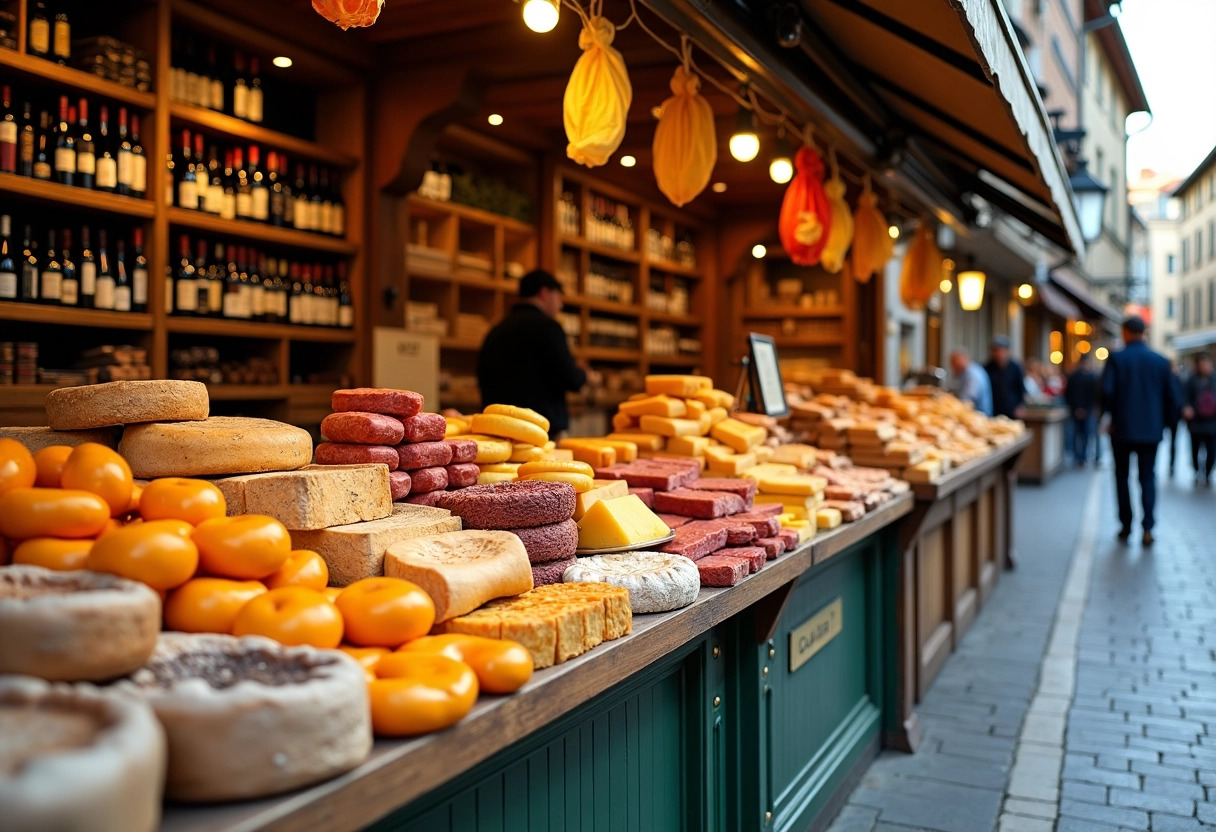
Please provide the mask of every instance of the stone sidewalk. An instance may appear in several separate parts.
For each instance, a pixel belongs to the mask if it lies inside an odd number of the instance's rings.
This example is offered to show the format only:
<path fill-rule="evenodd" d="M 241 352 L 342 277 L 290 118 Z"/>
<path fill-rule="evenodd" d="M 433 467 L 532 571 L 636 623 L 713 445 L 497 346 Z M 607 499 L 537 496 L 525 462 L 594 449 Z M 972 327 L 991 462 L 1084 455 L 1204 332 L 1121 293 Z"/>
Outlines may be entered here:
<path fill-rule="evenodd" d="M 1065 472 L 1045 487 L 1019 487 L 1014 528 L 1019 569 L 1007 573 L 918 708 L 926 736 L 916 755 L 884 753 L 870 768 L 829 830 L 833 832 L 1023 832 L 1096 832 L 1100 830 L 1183 830 L 1216 828 L 1216 492 L 1193 488 L 1188 464 L 1172 482 L 1160 476 L 1155 546 L 1118 545 L 1111 470 Z"/>

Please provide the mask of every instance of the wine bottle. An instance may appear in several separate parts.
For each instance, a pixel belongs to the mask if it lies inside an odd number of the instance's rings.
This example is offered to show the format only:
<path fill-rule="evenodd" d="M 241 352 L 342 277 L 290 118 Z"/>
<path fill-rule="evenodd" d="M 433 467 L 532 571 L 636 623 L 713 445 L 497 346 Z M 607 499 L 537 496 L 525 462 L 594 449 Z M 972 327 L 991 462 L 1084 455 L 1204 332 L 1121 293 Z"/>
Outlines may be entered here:
<path fill-rule="evenodd" d="M 263 95 L 259 73 L 259 58 L 251 55 L 249 63 L 250 76 L 246 107 L 248 121 L 260 124 L 263 120 Z"/>
<path fill-rule="evenodd" d="M 12 253 L 11 230 L 11 219 L 9 215 L 0 215 L 0 301 L 16 301 L 18 297 L 18 280 L 16 263 Z"/>
<path fill-rule="evenodd" d="M 194 164 L 192 160 L 190 133 L 189 129 L 183 129 L 181 133 L 180 154 L 175 161 L 177 177 L 177 205 L 182 209 L 197 210 L 199 206 L 198 199 L 197 181 Z M 178 304 L 180 309 L 181 300 L 179 295 Z M 182 279 L 179 272 L 179 281 Z"/>
<path fill-rule="evenodd" d="M 216 45 L 208 44 L 207 59 L 210 77 L 209 101 L 206 106 L 217 112 L 224 112 L 224 85 L 218 67 Z"/>
<path fill-rule="evenodd" d="M 233 244 L 227 247 L 227 258 L 226 272 L 224 276 L 224 289 L 222 305 L 222 312 L 224 319 L 240 319 L 240 290 L 239 273 L 236 263 L 236 248 Z"/>
<path fill-rule="evenodd" d="M 345 237 L 346 233 L 346 208 L 342 193 L 339 179 L 334 185 L 331 194 L 332 203 L 331 232 L 335 237 Z"/>
<path fill-rule="evenodd" d="M 224 196 L 222 170 L 218 158 L 218 150 L 212 145 L 209 154 L 209 159 L 204 177 L 200 179 L 200 187 L 206 186 L 202 201 L 202 207 L 205 212 L 218 216 L 222 215 Z"/>
<path fill-rule="evenodd" d="M 51 180 L 53 173 L 52 159 L 54 150 L 51 146 L 53 139 L 51 133 L 52 129 L 49 114 L 45 111 L 41 111 L 36 150 L 32 172 L 34 178 L 44 180 Z"/>
<path fill-rule="evenodd" d="M 305 264 L 302 268 L 302 314 L 301 323 L 305 325 L 315 325 L 317 321 L 317 306 L 315 302 L 315 289 L 312 278 L 312 271 L 309 265 Z"/>
<path fill-rule="evenodd" d="M 248 177 L 248 172 L 245 167 L 243 152 L 239 147 L 234 152 L 235 198 L 235 210 L 236 218 L 240 220 L 247 220 L 252 218 L 252 191 Z"/>
<path fill-rule="evenodd" d="M 67 95 L 59 97 L 59 120 L 55 129 L 54 167 L 55 171 L 55 180 L 62 184 L 71 186 L 75 184 L 76 158 L 76 146 L 69 119 L 69 107 Z"/>
<path fill-rule="evenodd" d="M 265 184 L 263 172 L 259 169 L 260 159 L 260 151 L 257 145 L 250 145 L 249 150 L 249 164 L 248 175 L 251 199 L 251 218 L 260 222 L 267 222 L 269 218 L 269 192 Z"/>
<path fill-rule="evenodd" d="M 144 233 L 142 227 L 136 227 L 133 232 L 133 247 L 134 263 L 130 273 L 131 293 L 131 310 L 137 312 L 146 312 L 148 303 L 148 263 L 143 249 L 144 239 Z"/>
<path fill-rule="evenodd" d="M 194 106 L 198 106 L 200 98 L 199 91 L 201 80 L 198 71 L 198 67 L 195 52 L 195 39 L 187 36 L 184 53 L 182 59 L 185 72 L 185 102 Z M 208 86 L 208 98 L 209 96 L 209 84 Z"/>
<path fill-rule="evenodd" d="M 280 181 L 278 172 L 279 160 L 278 154 L 274 151 L 269 151 L 267 159 L 266 187 L 269 193 L 268 202 L 268 210 L 269 220 L 272 225 L 281 227 L 283 223 L 285 206 L 285 199 L 282 182 Z"/>
<path fill-rule="evenodd" d="M 95 188 L 102 191 L 113 192 L 117 186 L 117 163 L 113 141 L 109 131 L 108 114 L 108 108 L 104 105 L 99 108 L 99 120 L 98 131 L 95 141 L 96 166 L 95 183 Z"/>
<path fill-rule="evenodd" d="M 131 119 L 131 163 L 132 169 L 131 194 L 136 197 L 142 198 L 146 195 L 147 185 L 147 156 L 139 140 L 140 126 L 139 116 L 133 115 Z"/>
<path fill-rule="evenodd" d="M 232 115 L 238 118 L 248 119 L 248 88 L 245 76 L 245 61 L 243 53 L 234 50 L 233 56 L 234 74 L 233 78 Z"/>
<path fill-rule="evenodd" d="M 224 258 L 224 248 L 222 243 L 216 242 L 214 256 L 208 271 L 208 315 L 219 317 L 223 315 L 224 286 L 226 275 L 226 270 Z"/>
<path fill-rule="evenodd" d="M 326 229 L 322 228 L 323 213 L 322 209 L 323 203 L 323 196 L 320 190 L 318 168 L 316 164 L 311 164 L 309 168 L 309 230 L 318 233 L 327 233 Z"/>
<path fill-rule="evenodd" d="M 303 323 L 303 288 L 298 263 L 291 263 L 289 267 L 290 288 L 289 307 L 288 315 L 290 323 L 298 325 Z"/>
<path fill-rule="evenodd" d="M 42 0 L 36 0 L 29 7 L 30 18 L 28 36 L 27 51 L 32 55 L 48 59 L 51 49 L 51 25 L 46 6 Z"/>
<path fill-rule="evenodd" d="M 17 174 L 31 178 L 34 174 L 34 166 L 35 160 L 37 131 L 32 117 L 31 106 L 29 102 L 25 102 L 23 106 L 23 113 L 19 130 L 18 147 L 18 165 Z"/>
<path fill-rule="evenodd" d="M 330 190 L 328 168 L 321 168 L 320 179 L 318 190 L 319 201 L 317 230 L 321 233 L 333 235 L 333 198 Z"/>
<path fill-rule="evenodd" d="M 61 301 L 62 277 L 62 270 L 56 247 L 56 236 L 54 230 L 48 232 L 48 246 L 43 259 L 40 275 L 39 298 L 42 303 L 50 305 L 58 305 Z"/>
<path fill-rule="evenodd" d="M 39 298 L 40 281 L 39 270 L 39 261 L 36 249 L 36 244 L 32 238 L 31 226 L 27 225 L 24 228 L 21 272 L 19 277 L 18 300 L 25 302 L 37 302 Z"/>
<path fill-rule="evenodd" d="M 185 53 L 184 36 L 180 33 L 173 33 L 171 53 L 173 57 L 173 64 L 170 77 L 170 98 L 174 101 L 185 101 L 186 93 L 186 72 L 182 62 Z"/>
<path fill-rule="evenodd" d="M 293 188 L 294 202 L 294 218 L 293 227 L 299 230 L 307 231 L 312 229 L 308 222 L 311 216 L 311 204 L 308 197 L 305 179 L 305 166 L 301 163 L 297 163 L 295 183 Z"/>
<path fill-rule="evenodd" d="M 250 316 L 251 320 L 265 322 L 267 301 L 265 288 L 262 277 L 259 271 L 256 252 L 250 249 L 248 256 L 248 265 L 251 309 Z"/>
<path fill-rule="evenodd" d="M 95 188 L 96 159 L 94 138 L 88 126 L 88 102 L 82 96 L 79 100 L 77 120 L 76 168 L 78 183 L 81 187 L 91 189 Z"/>
<path fill-rule="evenodd" d="M 54 61 L 61 65 L 66 65 L 70 59 L 71 47 L 71 25 L 67 14 L 61 7 L 55 16 L 53 30 L 53 39 L 52 48 Z"/>
<path fill-rule="evenodd" d="M 294 212 L 295 206 L 294 197 L 288 172 L 288 162 L 285 154 L 280 154 L 278 176 L 283 195 L 283 213 L 282 226 L 287 227 L 294 227 Z"/>
<path fill-rule="evenodd" d="M 91 247 L 90 230 L 86 224 L 81 231 L 81 249 L 78 269 L 79 275 L 79 307 L 84 308 L 90 308 L 94 307 L 97 277 L 97 268 L 94 253 Z"/>
<path fill-rule="evenodd" d="M 197 292 L 196 311 L 199 316 L 208 316 L 210 312 L 210 294 L 206 244 L 205 240 L 199 239 L 197 243 L 197 254 L 194 264 L 196 294 Z"/>
<path fill-rule="evenodd" d="M 238 311 L 240 319 L 249 321 L 252 317 L 253 298 L 247 263 L 247 250 L 243 246 L 237 248 L 237 258 L 239 289 Z"/>
<path fill-rule="evenodd" d="M 62 255 L 60 261 L 61 272 L 60 291 L 60 302 L 62 306 L 79 307 L 80 289 L 79 276 L 77 272 L 75 263 L 71 256 L 72 236 L 69 229 L 64 229 L 62 233 Z"/>
<path fill-rule="evenodd" d="M 353 328 L 354 322 L 354 312 L 345 262 L 341 261 L 338 264 L 339 298 L 338 326 L 345 328 Z"/>
<path fill-rule="evenodd" d="M 184 234 L 180 236 L 179 247 L 180 257 L 175 285 L 175 307 L 174 311 L 176 315 L 191 316 L 195 315 L 197 311 L 197 285 L 195 277 L 195 270 L 191 257 L 188 236 Z"/>
<path fill-rule="evenodd" d="M 128 272 L 126 262 L 124 241 L 120 239 L 116 241 L 115 270 L 114 310 L 120 312 L 128 312 L 134 310 L 133 297 L 133 281 Z M 167 292 L 166 297 L 172 302 L 172 292 Z M 136 234 L 140 233 L 140 229 L 136 228 Z"/>
<path fill-rule="evenodd" d="M 222 180 L 222 186 L 223 192 L 220 215 L 224 219 L 230 220 L 236 218 L 236 199 L 233 151 L 225 151 L 225 165 Z"/>
<path fill-rule="evenodd" d="M 0 88 L 0 147 L 0 172 L 17 173 L 18 125 L 16 116 L 12 110 L 10 88 L 7 84 Z"/>
<path fill-rule="evenodd" d="M 204 158 L 204 136 L 196 131 L 193 136 L 193 147 L 192 164 L 195 172 L 197 201 L 197 209 L 201 211 L 205 210 L 205 202 L 209 185 L 208 173 Z"/>
<path fill-rule="evenodd" d="M 98 233 L 97 266 L 97 272 L 93 307 L 100 310 L 114 310 L 116 303 L 116 285 L 115 278 L 111 270 L 107 248 L 107 233 L 105 229 L 100 229 Z M 129 293 L 126 304 L 129 312 Z"/>
<path fill-rule="evenodd" d="M 126 196 L 131 195 L 134 178 L 132 146 L 129 140 L 127 111 L 125 107 L 120 107 L 118 113 L 117 183 L 116 193 Z"/>

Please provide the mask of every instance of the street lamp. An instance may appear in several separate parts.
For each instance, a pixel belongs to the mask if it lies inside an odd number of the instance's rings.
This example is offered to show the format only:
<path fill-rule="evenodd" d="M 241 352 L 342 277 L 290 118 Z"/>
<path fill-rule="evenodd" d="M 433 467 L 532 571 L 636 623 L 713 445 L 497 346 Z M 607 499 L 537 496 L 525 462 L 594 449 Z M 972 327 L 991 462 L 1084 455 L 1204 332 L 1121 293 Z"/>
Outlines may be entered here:
<path fill-rule="evenodd" d="M 959 300 L 961 308 L 966 311 L 977 311 L 982 307 L 986 280 L 986 274 L 982 271 L 970 269 L 958 273 L 957 277 L 959 293 Z"/>
<path fill-rule="evenodd" d="M 1069 180 L 1073 193 L 1074 206 L 1077 214 L 1082 235 L 1086 243 L 1092 242 L 1100 236 L 1105 208 L 1105 204 L 1108 188 L 1092 176 L 1087 169 L 1087 163 L 1083 158 L 1077 161 L 1077 168 Z"/>

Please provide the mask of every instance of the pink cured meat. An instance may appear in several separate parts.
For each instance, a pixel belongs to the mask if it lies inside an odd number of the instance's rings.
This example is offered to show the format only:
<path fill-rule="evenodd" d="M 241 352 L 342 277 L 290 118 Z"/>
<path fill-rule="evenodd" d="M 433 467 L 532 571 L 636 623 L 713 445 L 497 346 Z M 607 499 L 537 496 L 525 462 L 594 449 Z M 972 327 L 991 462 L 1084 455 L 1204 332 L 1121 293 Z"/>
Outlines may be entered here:
<path fill-rule="evenodd" d="M 415 470 L 410 472 L 412 480 L 412 492 L 423 493 L 445 490 L 448 485 L 448 475 L 446 469 L 442 467 L 429 467 Z"/>
<path fill-rule="evenodd" d="M 763 566 L 767 558 L 766 550 L 762 547 L 756 546 L 746 547 L 728 547 L 721 550 L 716 554 L 722 556 L 742 558 L 748 562 L 749 573 L 758 572 Z"/>
<path fill-rule="evenodd" d="M 461 463 L 446 466 L 448 477 L 448 488 L 464 488 L 477 484 L 481 468 L 473 463 Z"/>
<path fill-rule="evenodd" d="M 402 444 L 397 447 L 400 463 L 399 468 L 406 470 L 411 470 L 423 468 L 448 466 L 451 462 L 452 450 L 446 442 L 436 442 L 422 442 L 414 444 Z"/>
<path fill-rule="evenodd" d="M 413 493 L 406 497 L 404 501 L 411 504 L 428 506 L 429 507 L 437 507 L 443 492 L 427 492 L 425 493 Z"/>
<path fill-rule="evenodd" d="M 596 469 L 596 479 L 625 479 L 631 488 L 649 488 L 658 491 L 669 491 L 688 484 L 698 477 L 700 469 L 694 469 L 679 462 L 667 460 L 640 460 L 628 464 Z"/>
<path fill-rule="evenodd" d="M 628 489 L 629 493 L 638 496 L 641 501 L 649 508 L 653 508 L 655 492 L 653 488 L 631 488 Z"/>
<path fill-rule="evenodd" d="M 694 472 L 698 477 L 703 469 L 700 461 L 683 455 L 657 453 L 647 459 L 642 460 L 640 464 L 664 465 L 678 469 Z"/>
<path fill-rule="evenodd" d="M 369 412 L 338 412 L 327 415 L 321 422 L 321 435 L 330 442 L 376 445 L 394 445 L 401 441 L 404 431 L 401 420 L 392 416 Z"/>
<path fill-rule="evenodd" d="M 317 445 L 314 452 L 315 460 L 318 464 L 327 465 L 378 463 L 386 464 L 391 472 L 399 468 L 399 459 L 395 448 L 390 446 L 334 443 L 327 443 Z"/>
<path fill-rule="evenodd" d="M 562 582 L 565 570 L 576 563 L 577 558 L 571 556 L 570 558 L 536 565 L 532 566 L 532 572 L 534 587 L 539 587 Z"/>
<path fill-rule="evenodd" d="M 562 522 L 533 528 L 511 530 L 523 542 L 531 564 L 535 565 L 574 557 L 578 546 L 578 525 L 571 519 Z"/>
<path fill-rule="evenodd" d="M 828 485 L 824 491 L 824 495 L 827 500 L 834 500 L 851 501 L 864 499 L 865 491 L 856 486 L 836 485 Z"/>
<path fill-rule="evenodd" d="M 757 484 L 754 480 L 748 479 L 718 478 L 700 478 L 689 484 L 687 488 L 700 491 L 714 491 L 732 493 L 741 497 L 744 501 L 746 507 L 751 507 L 757 491 Z"/>
<path fill-rule="evenodd" d="M 719 529 L 715 531 L 698 531 L 681 533 L 681 529 L 677 529 L 675 539 L 661 547 L 660 551 L 667 553 L 681 555 L 693 560 L 697 560 L 710 554 L 726 546 L 726 529 Z"/>
<path fill-rule="evenodd" d="M 688 523 L 690 518 L 680 515 L 658 513 L 657 515 L 670 529 L 674 530 Z"/>
<path fill-rule="evenodd" d="M 798 547 L 800 540 L 798 532 L 792 529 L 781 529 L 777 536 L 780 539 L 785 543 L 787 553 L 792 551 Z"/>
<path fill-rule="evenodd" d="M 842 514 L 842 519 L 846 522 L 853 522 L 862 518 L 866 512 L 866 508 L 863 502 L 850 501 L 827 500 L 821 505 L 826 508 L 834 508 L 840 510 Z"/>
<path fill-rule="evenodd" d="M 331 409 L 338 412 L 361 411 L 391 415 L 404 418 L 413 416 L 419 413 L 423 405 L 423 395 L 412 391 L 380 388 L 353 388 L 337 390 L 331 395 Z"/>
<path fill-rule="evenodd" d="M 414 443 L 438 441 L 445 439 L 447 424 L 443 416 L 436 413 L 419 413 L 402 420 L 404 428 L 404 443 Z"/>
<path fill-rule="evenodd" d="M 750 544 L 758 535 L 756 529 L 749 523 L 736 521 L 733 516 L 714 520 L 698 520 L 690 522 L 687 526 L 687 530 L 710 530 L 725 529 L 727 533 L 726 546 L 740 546 Z"/>
<path fill-rule="evenodd" d="M 750 508 L 749 513 L 754 514 L 770 516 L 774 516 L 784 513 L 785 509 L 781 503 L 760 503 L 754 505 Z"/>
<path fill-rule="evenodd" d="M 666 513 L 681 514 L 702 519 L 714 519 L 741 512 L 744 508 L 744 499 L 736 494 L 711 491 L 697 491 L 685 488 L 673 491 L 656 493 L 654 505 L 657 510 Z"/>
<path fill-rule="evenodd" d="M 620 480 L 625 479 L 625 474 L 628 466 L 624 465 L 615 465 L 607 467 L 594 469 L 594 478 L 605 480 Z"/>
<path fill-rule="evenodd" d="M 478 450 L 477 442 L 473 440 L 457 439 L 450 439 L 444 441 L 452 449 L 451 464 L 456 464 L 475 463 Z"/>
<path fill-rule="evenodd" d="M 729 519 L 737 522 L 750 524 L 755 530 L 758 537 L 773 537 L 779 534 L 781 529 L 780 522 L 776 516 L 768 515 L 761 515 L 754 512 L 735 515 Z"/>
<path fill-rule="evenodd" d="M 775 559 L 786 551 L 785 543 L 778 537 L 768 537 L 766 538 L 758 538 L 755 542 L 755 546 L 763 548 L 769 560 Z"/>
<path fill-rule="evenodd" d="M 697 563 L 702 585 L 713 587 L 727 587 L 736 585 L 746 577 L 749 571 L 749 563 L 747 559 L 725 555 L 711 555 L 700 559 Z"/>
<path fill-rule="evenodd" d="M 410 494 L 412 483 L 412 479 L 409 472 L 399 470 L 390 472 L 389 476 L 391 497 L 393 501 L 399 501 L 404 499 Z"/>

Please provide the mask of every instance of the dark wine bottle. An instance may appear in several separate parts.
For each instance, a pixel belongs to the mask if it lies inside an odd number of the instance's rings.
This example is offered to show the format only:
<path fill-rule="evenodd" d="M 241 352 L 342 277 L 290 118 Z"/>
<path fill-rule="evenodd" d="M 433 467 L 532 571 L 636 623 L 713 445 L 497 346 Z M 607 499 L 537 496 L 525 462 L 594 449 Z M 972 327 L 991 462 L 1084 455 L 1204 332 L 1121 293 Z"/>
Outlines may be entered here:
<path fill-rule="evenodd" d="M 131 195 L 134 182 L 134 163 L 131 144 L 129 139 L 127 111 L 125 107 L 120 107 L 118 113 L 117 182 L 117 193 L 127 196 Z"/>
<path fill-rule="evenodd" d="M 132 280 L 129 274 L 126 262 L 124 241 L 120 239 L 116 241 L 115 272 L 115 311 L 124 312 L 133 311 L 133 289 Z M 140 233 L 140 229 L 136 229 L 136 233 Z"/>
<path fill-rule="evenodd" d="M 103 105 L 99 110 L 99 122 L 97 135 L 94 140 L 96 161 L 95 189 L 112 193 L 118 185 L 116 150 L 109 129 L 109 112 L 107 107 Z"/>
<path fill-rule="evenodd" d="M 68 99 L 66 95 L 59 98 L 59 120 L 55 128 L 55 143 L 53 160 L 55 173 L 55 181 L 68 186 L 75 185 L 76 159 L 76 149 L 75 140 L 70 122 Z"/>
<path fill-rule="evenodd" d="M 57 63 L 63 65 L 68 63 L 71 53 L 71 26 L 67 13 L 61 7 L 55 16 L 53 28 L 52 46 L 53 60 Z"/>
<path fill-rule="evenodd" d="M 76 123 L 76 170 L 78 183 L 81 187 L 91 189 L 95 188 L 96 156 L 95 140 L 88 123 L 88 101 L 83 97 L 79 99 Z"/>
<path fill-rule="evenodd" d="M 97 278 L 97 268 L 94 253 L 91 247 L 90 230 L 86 224 L 81 231 L 81 245 L 80 258 L 78 266 L 79 282 L 79 307 L 84 308 L 90 308 L 94 306 Z"/>
<path fill-rule="evenodd" d="M 61 264 L 56 248 L 56 234 L 52 229 L 48 234 L 48 244 L 46 252 L 42 259 L 40 275 L 39 298 L 40 302 L 50 305 L 58 305 L 61 301 L 62 278 L 63 274 Z"/>
<path fill-rule="evenodd" d="M 71 257 L 72 237 L 70 229 L 64 229 L 62 233 L 62 255 L 60 261 L 61 272 L 60 291 L 60 302 L 62 306 L 79 307 L 80 285 L 75 262 Z"/>
<path fill-rule="evenodd" d="M 140 198 L 146 196 L 147 184 L 147 156 L 139 140 L 140 126 L 139 116 L 133 115 L 131 119 L 131 137 L 130 141 L 131 151 L 131 195 Z"/>
<path fill-rule="evenodd" d="M 192 154 L 190 130 L 182 129 L 179 147 L 181 151 L 175 161 L 175 171 L 177 175 L 177 204 L 181 209 L 197 210 L 199 206 L 196 174 Z M 181 301 L 179 296 L 178 303 L 180 308 Z M 181 273 L 179 269 L 179 282 Z"/>
<path fill-rule="evenodd" d="M 259 57 L 251 56 L 249 62 L 250 75 L 246 109 L 248 121 L 260 124 L 263 120 L 263 95 L 259 73 Z"/>
<path fill-rule="evenodd" d="M 46 111 L 42 111 L 40 115 L 36 149 L 32 171 L 34 179 L 51 180 L 54 172 L 52 161 L 54 152 L 52 130 L 50 116 Z"/>
<path fill-rule="evenodd" d="M 136 227 L 133 232 L 133 250 L 134 262 L 130 272 L 131 294 L 131 310 L 137 312 L 146 312 L 148 307 L 148 265 L 144 250 L 144 233 L 142 227 Z"/>
<path fill-rule="evenodd" d="M 196 307 L 196 313 L 200 316 L 208 316 L 210 312 L 210 297 L 206 242 L 200 238 L 197 242 L 197 254 L 194 262 L 195 282 L 197 296 Z"/>
<path fill-rule="evenodd" d="M 260 151 L 257 145 L 250 145 L 249 150 L 249 166 L 248 173 L 251 201 L 251 218 L 260 222 L 269 222 L 269 191 L 264 180 L 264 175 L 260 168 Z"/>
<path fill-rule="evenodd" d="M 40 279 L 39 260 L 36 249 L 36 243 L 32 238 L 31 226 L 27 225 L 24 228 L 21 270 L 19 277 L 18 300 L 24 302 L 35 302 L 39 301 Z"/>
<path fill-rule="evenodd" d="M 29 7 L 30 18 L 29 23 L 27 50 L 31 55 L 44 58 L 49 58 L 51 49 L 51 23 L 47 8 L 43 0 L 35 0 Z"/>
<path fill-rule="evenodd" d="M 16 301 L 18 297 L 18 281 L 16 261 L 13 255 L 13 246 L 11 240 L 11 219 L 9 215 L 0 215 L 0 301 Z"/>
<path fill-rule="evenodd" d="M 18 148 L 18 165 L 17 174 L 31 178 L 34 174 L 34 166 L 36 153 L 37 133 L 29 102 L 24 102 L 23 113 L 19 129 Z"/>
<path fill-rule="evenodd" d="M 12 109 L 10 88 L 7 84 L 0 88 L 0 134 L 0 171 L 8 173 L 17 173 L 18 143 L 19 128 L 16 115 Z"/>
<path fill-rule="evenodd" d="M 107 233 L 104 228 L 98 231 L 97 272 L 94 300 L 94 308 L 101 310 L 114 310 L 116 306 L 116 281 L 111 269 L 107 247 Z M 127 298 L 127 311 L 129 311 L 129 292 Z"/>
<path fill-rule="evenodd" d="M 180 235 L 179 248 L 180 259 L 175 284 L 175 303 L 174 314 L 182 316 L 194 316 L 197 311 L 197 285 L 195 275 L 195 268 L 191 258 L 189 238 L 186 234 Z"/>

